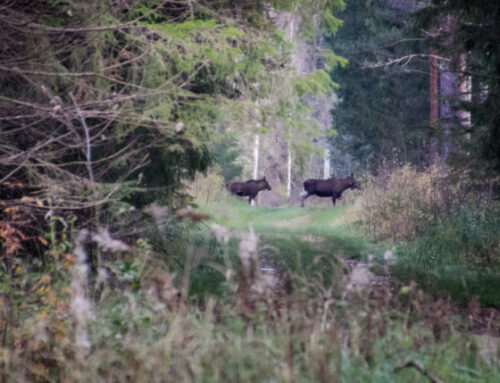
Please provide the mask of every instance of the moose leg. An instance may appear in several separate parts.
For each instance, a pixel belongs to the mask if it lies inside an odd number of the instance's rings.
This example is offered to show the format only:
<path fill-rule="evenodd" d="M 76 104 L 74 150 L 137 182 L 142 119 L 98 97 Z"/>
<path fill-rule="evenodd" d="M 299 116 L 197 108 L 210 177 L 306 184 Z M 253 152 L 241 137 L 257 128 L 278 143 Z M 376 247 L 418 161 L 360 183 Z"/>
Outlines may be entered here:
<path fill-rule="evenodd" d="M 310 195 L 309 193 L 304 191 L 305 192 L 301 192 L 300 197 L 301 207 L 304 207 L 304 203 L 305 199 L 307 199 Z"/>
<path fill-rule="evenodd" d="M 249 195 L 249 204 L 251 205 L 256 205 L 256 199 L 257 193 L 253 194 L 253 193 Z M 253 201 L 253 204 L 252 203 Z"/>
<path fill-rule="evenodd" d="M 336 199 L 337 199 L 336 195 L 334 195 L 332 196 L 332 200 L 334 207 L 336 204 Z"/>

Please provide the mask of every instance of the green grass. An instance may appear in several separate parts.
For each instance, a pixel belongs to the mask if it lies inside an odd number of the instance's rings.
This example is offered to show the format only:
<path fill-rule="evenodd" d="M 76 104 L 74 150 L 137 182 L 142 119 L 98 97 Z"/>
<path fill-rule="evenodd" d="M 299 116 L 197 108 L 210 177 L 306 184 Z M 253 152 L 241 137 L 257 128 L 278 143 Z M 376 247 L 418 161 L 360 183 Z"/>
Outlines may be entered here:
<path fill-rule="evenodd" d="M 435 296 L 449 296 L 456 302 L 464 305 L 477 295 L 482 305 L 500 307 L 500 258 L 499 254 L 500 222 L 496 211 L 483 212 L 465 208 L 453 216 L 442 220 L 438 225 L 429 228 L 426 234 L 410 244 L 400 244 L 397 250 L 397 262 L 391 266 L 393 276 L 405 283 L 415 280 L 419 286 Z M 251 206 L 234 198 L 204 206 L 202 210 L 211 216 L 211 222 L 230 228 L 236 233 L 247 232 L 252 228 L 260 237 L 261 246 L 276 259 L 294 272 L 302 271 L 311 275 L 320 273 L 326 282 L 331 280 L 327 274 L 333 275 L 331 265 L 336 263 L 338 256 L 354 259 L 365 259 L 369 253 L 380 259 L 383 253 L 382 245 L 370 242 L 358 227 L 345 221 L 346 206 L 328 208 L 270 207 Z M 238 257 L 234 248 L 234 257 Z"/>
<path fill-rule="evenodd" d="M 461 305 L 466 306 L 473 298 L 477 297 L 482 306 L 487 306 L 500 307 L 500 272 L 496 272 L 475 270 L 468 270 L 464 265 L 449 265 L 436 268 L 432 270 L 405 261 L 401 261 L 391 267 L 392 273 L 403 282 L 407 283 L 412 280 L 417 282 L 419 287 L 436 298 L 449 296 L 455 302 Z"/>
<path fill-rule="evenodd" d="M 380 247 L 367 241 L 358 229 L 350 224 L 343 223 L 342 219 L 346 211 L 346 206 L 325 209 L 312 207 L 300 208 L 251 206 L 234 198 L 204 206 L 200 209 L 211 216 L 211 220 L 205 224 L 216 223 L 232 230 L 233 238 L 226 247 L 220 246 L 213 247 L 209 257 L 205 259 L 191 272 L 190 293 L 196 296 L 202 296 L 209 293 L 221 296 L 226 293 L 224 276 L 213 268 L 216 263 L 221 268 L 226 267 L 228 262 L 232 268 L 239 269 L 238 247 L 239 241 L 238 236 L 242 233 L 247 233 L 252 229 L 259 237 L 259 257 L 264 258 L 275 266 L 293 274 L 299 274 L 307 278 L 312 276 L 319 279 L 324 286 L 331 284 L 333 280 L 339 280 L 338 273 L 342 272 L 339 262 L 339 257 L 355 259 L 364 259 L 370 254 L 380 257 L 383 252 Z M 194 229 L 196 233 L 192 238 L 200 238 L 200 231 L 208 235 L 205 225 Z"/>
<path fill-rule="evenodd" d="M 233 198 L 229 198 L 225 201 L 221 202 L 216 202 L 205 205 L 200 209 L 212 216 L 214 221 L 222 225 L 233 228 L 246 229 L 251 224 L 256 231 L 263 231 L 267 230 L 303 233 L 311 233 L 311 231 L 325 232 L 342 225 L 335 225 L 335 221 L 341 218 L 346 210 L 346 206 L 339 206 L 330 208 L 298 207 L 273 207 L 251 206 L 243 202 Z M 286 230 L 287 227 L 283 221 L 296 219 L 301 217 L 308 218 L 307 221 L 300 225 L 292 225 L 291 230 Z"/>
<path fill-rule="evenodd" d="M 279 238 L 295 238 L 294 243 L 308 241 L 307 236 L 312 240 L 317 241 L 317 247 L 328 253 L 339 255 L 349 258 L 364 259 L 369 254 L 382 255 L 382 247 L 368 241 L 361 231 L 351 224 L 343 223 L 342 219 L 348 207 L 342 206 L 329 208 L 299 207 L 269 207 L 251 206 L 232 198 L 227 201 L 214 203 L 204 206 L 201 210 L 212 216 L 212 222 L 238 231 L 247 232 L 251 228 L 257 233 L 261 235 L 269 242 L 272 237 Z"/>

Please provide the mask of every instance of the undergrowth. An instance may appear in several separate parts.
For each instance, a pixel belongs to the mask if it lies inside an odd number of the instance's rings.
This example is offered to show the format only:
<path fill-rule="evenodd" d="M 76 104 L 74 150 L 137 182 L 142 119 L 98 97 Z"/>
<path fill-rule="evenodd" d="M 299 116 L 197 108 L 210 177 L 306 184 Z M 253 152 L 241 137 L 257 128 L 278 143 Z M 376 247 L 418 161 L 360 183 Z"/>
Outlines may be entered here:
<path fill-rule="evenodd" d="M 399 263 L 393 268 L 398 276 L 406 280 L 414 279 L 428 290 L 442 295 L 450 294 L 455 300 L 465 304 L 477 296 L 482 304 L 500 307 L 500 248 L 500 216 L 498 208 L 491 206 L 488 210 L 471 207 L 463 207 L 451 215 L 442 219 L 438 224 L 431 226 L 423 235 L 413 242 L 399 246 L 397 252 Z"/>
<path fill-rule="evenodd" d="M 394 247 L 396 258 L 392 266 L 393 275 L 407 283 L 413 280 L 436 297 L 450 297 L 464 306 L 476 296 L 483 305 L 500 307 L 500 297 L 498 293 L 500 284 L 500 211 L 497 203 L 483 197 L 492 193 L 481 193 L 474 181 L 442 164 L 437 164 L 421 172 L 408 165 L 395 169 L 382 171 L 377 177 L 369 177 L 357 193 L 348 214 L 356 216 L 366 233 L 387 246 Z"/>
<path fill-rule="evenodd" d="M 408 276 L 408 284 L 394 286 L 393 296 L 376 289 L 346 294 L 343 290 L 347 268 L 341 257 L 362 258 L 381 253 L 381 248 L 369 243 L 350 220 L 345 221 L 346 207 L 326 209 L 296 209 L 251 207 L 230 198 L 229 202 L 211 204 L 203 210 L 211 215 L 211 221 L 196 222 L 156 219 L 157 232 L 128 246 L 106 243 L 84 245 L 71 233 L 55 236 L 44 265 L 13 256 L 10 267 L 0 270 L 0 330 L 2 346 L 0 354 L 0 377 L 6 381 L 51 381 L 72 382 L 105 381 L 260 382 L 426 382 L 430 380 L 448 382 L 498 382 L 500 367 L 496 348 L 485 348 L 480 338 L 468 331 L 477 313 L 473 307 L 465 317 L 450 302 L 418 289 L 426 286 L 423 276 L 417 284 L 410 282 L 419 270 L 438 276 L 428 287 L 442 290 L 446 275 L 456 281 L 467 272 L 485 271 L 477 276 L 478 286 L 484 286 L 493 261 L 489 258 L 498 248 L 498 219 L 495 211 L 464 210 L 442 221 L 443 229 L 431 227 L 427 236 L 398 249 L 398 276 Z M 103 264 L 94 281 L 88 278 L 89 265 L 82 255 L 94 252 L 96 246 L 101 246 Z M 440 250 L 436 245 L 439 233 L 449 233 L 449 243 Z M 479 292 L 482 299 L 493 299 L 493 291 Z M 448 253 L 438 260 L 428 258 L 439 251 Z M 477 262 L 476 252 L 485 254 L 484 263 Z M 471 287 L 473 278 L 464 280 Z M 449 267 L 453 260 L 457 268 Z"/>
<path fill-rule="evenodd" d="M 496 358 L 484 355 L 475 338 L 458 332 L 459 319 L 443 305 L 438 308 L 411 285 L 401 292 L 400 299 L 387 306 L 387 296 L 366 293 L 356 294 L 348 299 L 340 293 L 343 269 L 327 249 L 317 250 L 314 242 L 304 241 L 299 244 L 296 238 L 259 236 L 252 232 L 228 234 L 224 227 L 212 227 L 210 233 L 204 223 L 185 227 L 206 252 L 200 260 L 188 247 L 182 268 L 173 273 L 161 257 L 156 257 L 147 242 L 142 241 L 117 260 L 107 256 L 107 278 L 101 280 L 101 294 L 79 310 L 72 311 L 73 303 L 87 301 L 86 291 L 73 292 L 75 273 L 80 265 L 76 259 L 69 264 L 61 258 L 49 268 L 34 274 L 22 260 L 14 273 L 3 272 L 0 374 L 5 381 L 53 381 L 72 382 L 105 381 L 260 382 L 425 382 L 427 376 L 444 381 L 463 382 L 496 382 L 500 366 Z M 195 283 L 205 287 L 204 281 L 195 282 L 200 266 L 220 273 L 222 294 L 216 294 L 209 289 L 188 295 L 184 288 Z M 265 274 L 261 267 L 271 265 L 279 274 Z M 219 238 L 211 245 L 210 238 Z"/>
<path fill-rule="evenodd" d="M 408 164 L 400 168 L 383 170 L 377 177 L 369 176 L 364 180 L 362 190 L 358 192 L 354 207 L 354 213 L 365 229 L 375 240 L 388 240 L 396 242 L 410 241 L 422 234 L 424 230 L 438 218 L 453 211 L 461 202 L 464 197 L 460 190 L 460 184 L 450 182 L 448 170 L 442 165 L 435 165 L 424 171 L 419 171 Z"/>

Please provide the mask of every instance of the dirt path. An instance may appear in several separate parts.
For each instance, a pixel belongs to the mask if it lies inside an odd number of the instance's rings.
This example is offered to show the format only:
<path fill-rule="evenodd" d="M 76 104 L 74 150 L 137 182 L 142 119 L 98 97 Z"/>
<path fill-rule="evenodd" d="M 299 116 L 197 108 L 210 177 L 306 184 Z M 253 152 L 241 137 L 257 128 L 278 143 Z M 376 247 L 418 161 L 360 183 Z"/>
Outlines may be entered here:
<path fill-rule="evenodd" d="M 307 224 L 310 223 L 311 219 L 310 216 L 306 215 L 302 215 L 297 217 L 285 220 L 280 220 L 273 225 L 282 228 L 298 228 L 302 227 Z"/>

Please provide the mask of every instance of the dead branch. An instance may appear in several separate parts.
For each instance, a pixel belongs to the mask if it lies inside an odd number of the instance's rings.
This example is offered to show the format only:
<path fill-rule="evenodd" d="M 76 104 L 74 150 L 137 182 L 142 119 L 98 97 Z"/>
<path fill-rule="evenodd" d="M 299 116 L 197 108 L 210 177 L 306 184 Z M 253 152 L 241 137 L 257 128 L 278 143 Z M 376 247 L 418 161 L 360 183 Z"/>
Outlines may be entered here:
<path fill-rule="evenodd" d="M 434 377 L 424 370 L 424 368 L 415 362 L 414 361 L 410 361 L 405 364 L 405 365 L 395 368 L 395 372 L 397 372 L 403 369 L 408 368 L 413 368 L 417 370 L 420 373 L 427 378 L 433 383 L 443 383 L 442 381 Z"/>
<path fill-rule="evenodd" d="M 413 54 L 400 57 L 396 59 L 390 60 L 385 62 L 371 63 L 365 63 L 360 67 L 363 69 L 371 69 L 383 67 L 387 67 L 392 65 L 401 64 L 403 67 L 409 64 L 413 59 L 418 58 L 436 58 L 443 61 L 450 62 L 451 60 L 447 58 L 441 56 L 429 54 L 425 54 Z"/>

